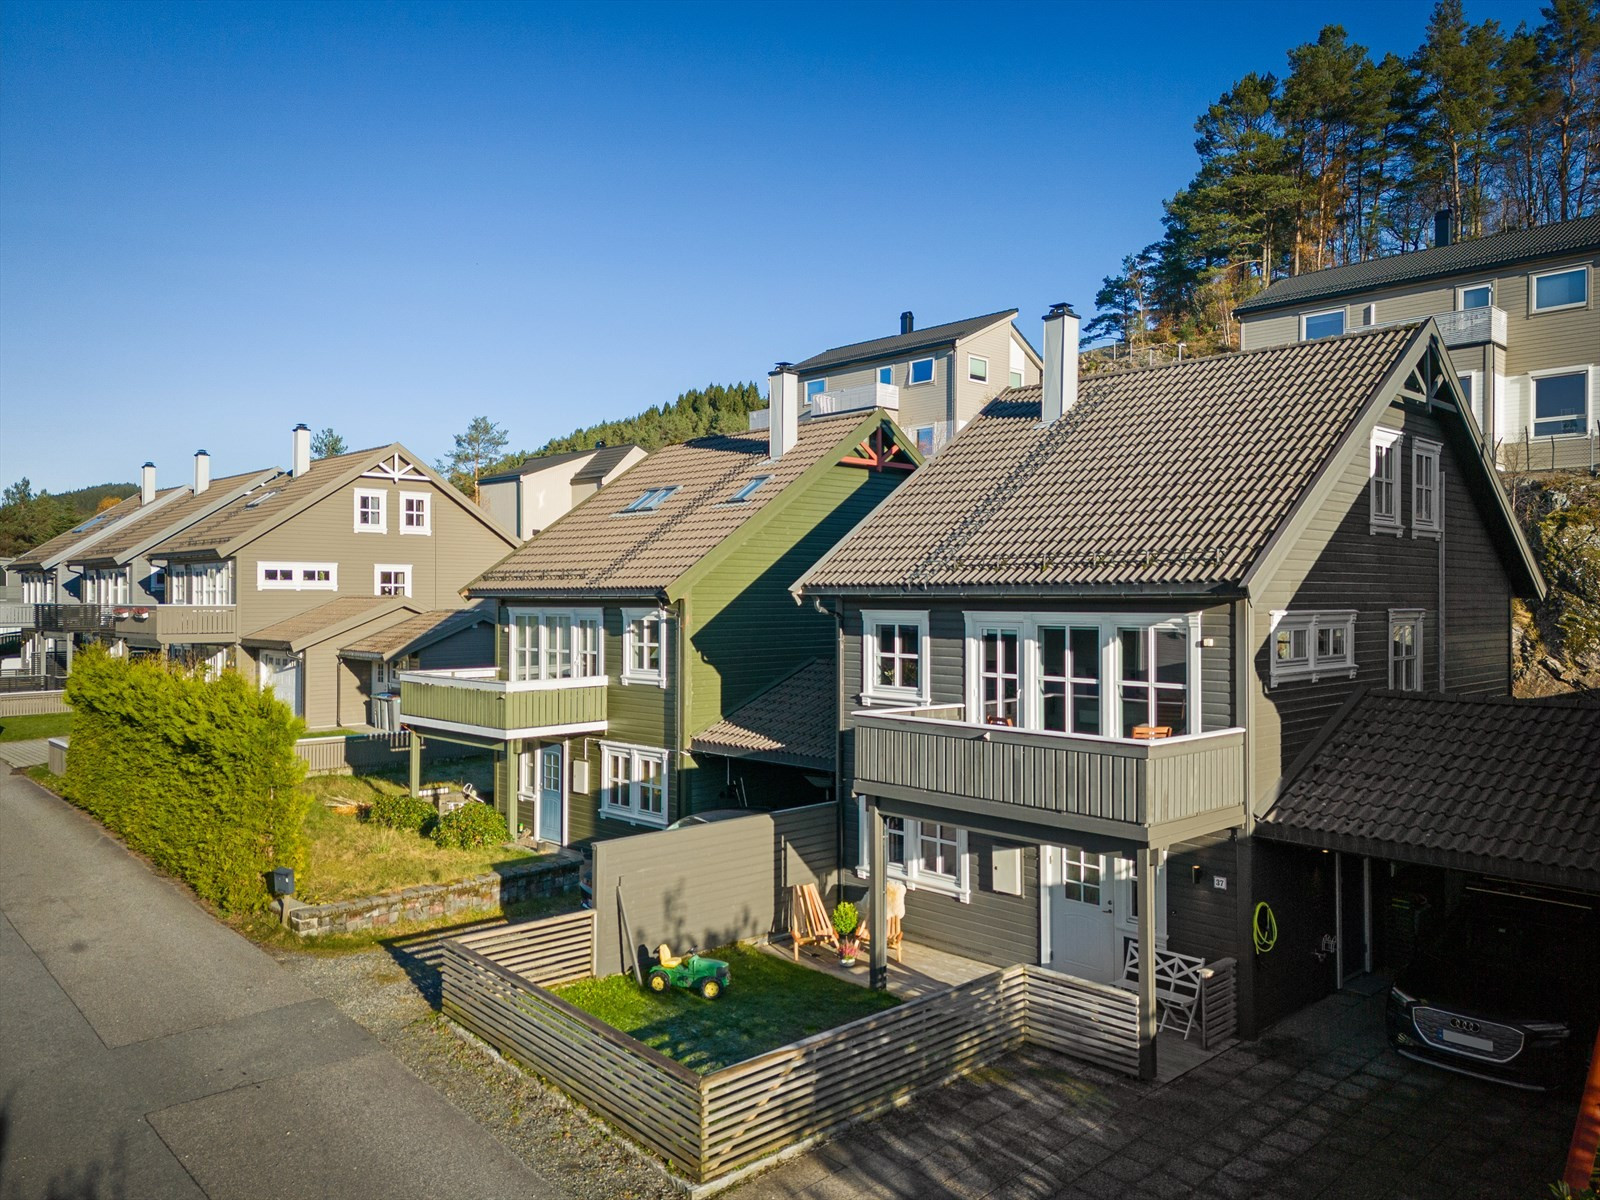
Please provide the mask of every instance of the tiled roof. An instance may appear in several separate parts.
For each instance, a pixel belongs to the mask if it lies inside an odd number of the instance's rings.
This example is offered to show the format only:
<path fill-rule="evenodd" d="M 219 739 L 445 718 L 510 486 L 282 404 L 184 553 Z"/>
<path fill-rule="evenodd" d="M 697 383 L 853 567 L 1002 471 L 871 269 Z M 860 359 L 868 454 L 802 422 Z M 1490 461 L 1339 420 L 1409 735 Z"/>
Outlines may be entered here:
<path fill-rule="evenodd" d="M 25 551 L 12 560 L 11 569 L 18 570 L 36 569 L 67 554 L 77 544 L 110 528 L 113 523 L 135 516 L 141 506 L 140 493 L 136 492 L 107 511 L 76 523 L 73 528 L 37 546 Z M 168 488 L 157 492 L 157 499 L 168 497 L 178 489 Z"/>
<path fill-rule="evenodd" d="M 182 527 L 206 514 L 208 508 L 221 503 L 228 493 L 272 474 L 271 468 L 213 479 L 207 489 L 197 496 L 192 493 L 145 514 L 135 514 L 131 519 L 121 523 L 113 533 L 93 543 L 80 555 L 69 555 L 69 562 L 99 563 L 116 560 L 155 538 L 164 530 L 176 527 L 181 531 Z"/>
<path fill-rule="evenodd" d="M 627 443 L 615 446 L 599 447 L 594 452 L 591 461 L 573 475 L 574 482 L 600 482 L 632 451 L 643 449 L 635 443 Z"/>
<path fill-rule="evenodd" d="M 480 484 L 510 481 L 530 473 L 586 458 L 592 460 L 576 472 L 573 478 L 576 483 L 601 479 L 624 457 L 631 451 L 638 448 L 633 442 L 625 444 L 528 457 L 516 467 L 479 478 Z"/>
<path fill-rule="evenodd" d="M 1600 703 L 1576 699 L 1524 700 L 1408 694 L 1382 691 L 1365 694 L 1336 723 L 1257 828 L 1258 835 L 1277 841 L 1515 878 L 1524 881 L 1600 889 Z"/>
<path fill-rule="evenodd" d="M 1512 231 L 1302 274 L 1278 281 L 1234 309 L 1235 315 L 1246 315 L 1272 309 L 1436 279 L 1471 272 L 1481 272 L 1541 258 L 1600 250 L 1600 215 Z"/>
<path fill-rule="evenodd" d="M 813 660 L 691 739 L 692 750 L 736 757 L 747 757 L 830 772 L 834 770 L 837 739 L 836 704 L 832 663 Z"/>
<path fill-rule="evenodd" d="M 1016 316 L 1018 310 L 1013 309 L 935 326 L 826 350 L 792 366 L 796 372 L 803 373 L 865 360 L 912 353 L 951 343 Z"/>
<path fill-rule="evenodd" d="M 480 623 L 495 621 L 493 612 L 484 607 L 476 606 L 470 608 L 432 611 L 408 617 L 380 631 L 368 634 L 341 647 L 339 653 L 344 656 L 356 658 L 387 660 L 409 653 L 423 644 L 430 644 Z"/>
<path fill-rule="evenodd" d="M 594 495 L 529 540 L 469 587 L 470 594 L 487 596 L 595 591 L 653 595 L 663 590 L 733 532 L 773 502 L 809 467 L 841 449 L 841 444 L 856 428 L 883 415 L 855 413 L 800 423 L 796 445 L 775 463 L 769 459 L 766 431 L 710 436 L 663 448 L 631 467 L 625 476 Z M 677 488 L 655 511 L 628 514 L 621 511 L 651 489 Z M 764 474 L 773 477 L 744 503 L 727 503 L 741 486 Z"/>
<path fill-rule="evenodd" d="M 1205 589 L 1239 582 L 1301 497 L 1416 332 L 1414 326 L 1387 329 L 1138 371 L 1084 377 L 1077 405 L 1049 428 L 1041 427 L 1038 386 L 1005 391 L 933 460 L 916 473 L 801 580 L 808 591 L 932 588 L 1056 588 L 1165 587 Z"/>
<path fill-rule="evenodd" d="M 246 644 L 296 647 L 322 640 L 338 631 L 339 627 L 381 615 L 383 611 L 405 609 L 414 612 L 401 597 L 349 596 L 337 599 L 294 615 L 245 635 L 241 640 Z"/>

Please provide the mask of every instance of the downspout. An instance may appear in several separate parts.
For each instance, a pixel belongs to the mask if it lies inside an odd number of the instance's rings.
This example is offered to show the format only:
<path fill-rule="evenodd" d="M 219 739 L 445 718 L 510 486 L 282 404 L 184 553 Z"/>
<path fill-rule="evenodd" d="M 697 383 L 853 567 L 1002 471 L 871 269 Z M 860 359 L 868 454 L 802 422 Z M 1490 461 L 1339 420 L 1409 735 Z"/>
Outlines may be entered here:
<path fill-rule="evenodd" d="M 1252 836 L 1255 824 L 1256 774 L 1251 700 L 1256 686 L 1253 671 L 1253 607 L 1248 597 L 1233 603 L 1234 637 L 1234 722 L 1245 729 L 1243 775 L 1245 795 L 1244 823 L 1235 840 L 1236 899 L 1235 934 L 1239 974 L 1237 999 L 1239 1029 L 1242 1037 L 1253 1038 L 1257 1034 L 1256 971 L 1252 929 L 1255 902 Z"/>
<path fill-rule="evenodd" d="M 836 630 L 835 670 L 836 686 L 835 757 L 836 833 L 835 892 L 841 895 L 845 869 L 847 836 L 847 813 L 855 807 L 848 802 L 845 767 L 843 759 L 846 710 L 845 689 L 842 666 L 845 647 L 842 616 L 843 601 L 840 597 L 831 610 Z"/>
<path fill-rule="evenodd" d="M 1446 576 L 1447 476 L 1441 452 L 1439 471 L 1439 530 L 1437 552 L 1438 598 L 1437 634 L 1438 690 L 1443 694 L 1446 690 L 1446 623 L 1445 618 Z"/>
<path fill-rule="evenodd" d="M 689 753 L 685 732 L 688 722 L 688 709 L 690 689 L 689 658 L 689 634 L 690 602 L 687 595 L 677 600 L 677 684 L 674 708 L 676 728 L 673 732 L 675 774 L 674 784 L 679 798 L 678 818 L 686 815 L 684 789 L 684 781 L 687 773 L 685 761 Z M 673 820 L 669 805 L 668 823 Z M 665 608 L 665 597 L 661 600 Z"/>

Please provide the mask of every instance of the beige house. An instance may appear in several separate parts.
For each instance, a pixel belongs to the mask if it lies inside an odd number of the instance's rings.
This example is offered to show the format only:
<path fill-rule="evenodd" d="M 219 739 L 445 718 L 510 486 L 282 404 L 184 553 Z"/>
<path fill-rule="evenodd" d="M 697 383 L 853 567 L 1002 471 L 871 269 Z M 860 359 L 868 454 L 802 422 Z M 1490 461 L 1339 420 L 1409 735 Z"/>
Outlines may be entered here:
<path fill-rule="evenodd" d="M 1477 422 L 1502 469 L 1539 470 L 1594 467 L 1600 454 L 1600 311 L 1594 295 L 1600 263 L 1600 215 L 1455 243 L 1449 242 L 1447 214 L 1441 214 L 1432 248 L 1282 279 L 1234 310 L 1241 327 L 1241 349 L 1248 351 L 1434 317 Z"/>
<path fill-rule="evenodd" d="M 535 535 L 646 456 L 646 450 L 632 443 L 614 447 L 600 446 L 587 450 L 531 457 L 515 468 L 479 479 L 479 503 L 500 526 L 515 533 L 520 541 Z"/>
<path fill-rule="evenodd" d="M 1042 364 L 1038 354 L 1012 322 L 1018 311 L 1014 309 L 916 330 L 912 312 L 901 313 L 899 334 L 826 350 L 796 364 L 780 363 L 775 378 L 788 373 L 798 380 L 801 421 L 853 410 L 883 409 L 891 413 L 925 457 L 936 452 L 992 398 L 1006 388 L 1039 384 Z M 751 413 L 751 429 L 767 428 L 770 409 Z"/>

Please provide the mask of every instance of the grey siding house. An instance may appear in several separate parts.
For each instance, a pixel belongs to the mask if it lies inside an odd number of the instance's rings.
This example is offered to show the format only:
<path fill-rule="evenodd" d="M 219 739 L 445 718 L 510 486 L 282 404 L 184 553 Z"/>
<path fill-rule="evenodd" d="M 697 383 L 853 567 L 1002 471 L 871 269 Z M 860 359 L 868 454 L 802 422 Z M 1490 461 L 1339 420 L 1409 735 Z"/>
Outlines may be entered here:
<path fill-rule="evenodd" d="M 524 541 L 552 523 L 646 456 L 643 448 L 634 444 L 531 457 L 515 468 L 479 479 L 479 504 L 502 526 Z"/>
<path fill-rule="evenodd" d="M 1600 215 L 1450 243 L 1448 214 L 1440 214 L 1435 247 L 1308 273 L 1279 281 L 1235 309 L 1245 351 L 1433 317 L 1478 425 L 1502 468 L 1520 470 L 1591 468 L 1600 462 L 1600 306 L 1594 295 L 1600 263 Z"/>
<path fill-rule="evenodd" d="M 1005 391 L 944 451 L 796 584 L 797 599 L 825 604 L 839 621 L 839 709 L 848 866 L 875 894 L 889 876 L 907 883 L 906 939 L 999 965 L 1033 961 L 1099 981 L 1120 977 L 1130 944 L 1239 963 L 1242 1027 L 1250 1033 L 1337 984 L 1333 921 L 1285 921 L 1274 953 L 1254 954 L 1251 935 L 1256 902 L 1317 910 L 1328 871 L 1301 852 L 1257 844 L 1254 824 L 1272 809 L 1292 762 L 1351 697 L 1370 687 L 1494 696 L 1509 691 L 1511 599 L 1543 594 L 1434 321 L 1077 381 L 1075 317 L 1058 309 L 1046 319 L 1044 385 Z"/>

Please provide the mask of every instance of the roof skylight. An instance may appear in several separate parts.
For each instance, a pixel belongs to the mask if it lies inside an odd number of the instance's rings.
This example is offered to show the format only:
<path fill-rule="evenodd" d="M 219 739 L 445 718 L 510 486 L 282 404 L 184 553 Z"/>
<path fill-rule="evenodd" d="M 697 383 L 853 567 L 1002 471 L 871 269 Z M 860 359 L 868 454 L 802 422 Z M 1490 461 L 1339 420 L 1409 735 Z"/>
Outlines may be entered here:
<path fill-rule="evenodd" d="M 745 484 L 729 499 L 728 503 L 741 503 L 749 500 L 753 494 L 771 479 L 772 475 L 762 475 L 753 478 Z"/>
<path fill-rule="evenodd" d="M 281 489 L 271 489 L 246 502 L 245 508 L 256 508 L 278 494 Z"/>
<path fill-rule="evenodd" d="M 108 520 L 110 516 L 109 512 L 96 515 L 74 527 L 71 532 L 75 534 L 80 534 L 92 529 Z"/>
<path fill-rule="evenodd" d="M 623 514 L 655 511 L 663 504 L 665 500 L 678 490 L 678 485 L 672 485 L 656 488 L 652 488 L 621 510 Z"/>

